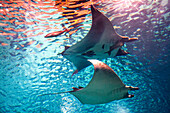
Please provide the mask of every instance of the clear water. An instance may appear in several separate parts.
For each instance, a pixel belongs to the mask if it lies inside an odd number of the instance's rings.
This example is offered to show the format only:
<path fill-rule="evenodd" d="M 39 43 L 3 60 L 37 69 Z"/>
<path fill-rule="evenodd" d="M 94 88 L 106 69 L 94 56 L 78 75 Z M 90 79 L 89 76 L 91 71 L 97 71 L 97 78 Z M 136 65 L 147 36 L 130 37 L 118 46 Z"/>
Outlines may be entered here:
<path fill-rule="evenodd" d="M 130 55 L 111 58 L 101 60 L 109 65 L 120 77 L 125 84 L 139 87 L 140 90 L 129 93 L 135 95 L 134 98 L 118 100 L 106 104 L 94 105 L 82 105 L 75 97 L 70 94 L 48 95 L 39 97 L 38 95 L 42 94 L 72 90 L 72 87 L 82 86 L 85 87 L 91 79 L 93 75 L 93 66 L 88 67 L 72 77 L 70 76 L 76 68 L 74 65 L 62 56 L 57 54 L 63 51 L 65 45 L 72 45 L 81 40 L 87 33 L 90 28 L 91 22 L 91 18 L 90 9 L 88 8 L 89 2 L 86 3 L 84 9 L 85 17 L 79 17 L 70 20 L 68 16 L 63 16 L 67 3 L 63 2 L 56 6 L 57 0 L 1 0 L 0 3 L 0 113 L 87 113 L 91 112 L 96 113 L 169 113 L 170 91 L 169 93 L 170 77 L 170 50 L 169 17 L 169 9 L 170 5 L 167 0 L 95 0 L 94 3 L 98 9 L 104 13 L 112 22 L 115 27 L 117 32 L 122 35 L 126 35 L 130 37 L 137 37 L 140 39 L 134 42 L 125 44 L 124 49 L 130 52 Z M 70 30 L 56 37 L 44 38 L 46 34 L 56 31 L 62 31 L 63 29 L 62 24 Z M 78 14 L 82 14 L 77 8 Z"/>

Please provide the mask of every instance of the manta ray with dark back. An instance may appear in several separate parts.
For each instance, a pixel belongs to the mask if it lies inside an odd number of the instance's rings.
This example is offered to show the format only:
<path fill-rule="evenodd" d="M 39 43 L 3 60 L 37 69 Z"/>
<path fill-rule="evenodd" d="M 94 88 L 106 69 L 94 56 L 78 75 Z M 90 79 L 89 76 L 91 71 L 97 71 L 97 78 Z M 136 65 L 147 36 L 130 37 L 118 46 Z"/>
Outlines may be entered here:
<path fill-rule="evenodd" d="M 139 38 L 131 38 L 124 36 L 122 36 L 117 33 L 116 32 L 108 18 L 105 16 L 95 8 L 93 7 L 95 6 L 91 5 L 92 19 L 92 25 L 90 30 L 86 36 L 79 42 L 72 46 L 71 47 L 65 46 L 65 50 L 61 53 L 64 57 L 71 61 L 77 68 L 77 69 L 73 74 L 77 73 L 77 72 L 86 67 L 90 65 L 90 63 L 86 60 L 89 59 L 100 59 L 112 57 L 116 56 L 125 55 L 129 53 L 121 49 L 121 45 L 122 47 L 124 44 L 124 42 L 129 42 L 137 40 Z"/>
<path fill-rule="evenodd" d="M 85 88 L 81 87 L 77 88 L 73 88 L 73 91 L 69 91 L 57 93 L 45 94 L 41 95 L 41 96 L 45 95 L 58 94 L 65 93 L 69 93 L 75 96 L 81 103 L 86 104 L 102 104 L 110 102 L 114 100 L 117 100 L 125 98 L 131 98 L 135 96 L 130 94 L 129 95 L 128 90 L 136 90 L 140 89 L 138 87 L 126 86 L 112 69 L 107 65 L 100 61 L 96 60 L 89 60 L 88 62 L 93 64 L 94 68 L 94 73 L 93 77 L 89 83 Z"/>

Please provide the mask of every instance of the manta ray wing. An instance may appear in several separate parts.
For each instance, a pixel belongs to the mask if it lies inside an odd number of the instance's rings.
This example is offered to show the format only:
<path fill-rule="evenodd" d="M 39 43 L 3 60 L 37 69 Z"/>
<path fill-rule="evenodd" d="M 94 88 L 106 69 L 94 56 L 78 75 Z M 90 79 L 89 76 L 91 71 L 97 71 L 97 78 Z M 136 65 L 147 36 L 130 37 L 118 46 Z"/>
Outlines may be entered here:
<path fill-rule="evenodd" d="M 133 96 L 128 94 L 128 90 L 135 89 L 133 90 L 137 90 L 139 88 L 134 88 L 130 86 L 125 86 L 122 82 L 121 80 L 111 68 L 107 65 L 102 62 L 101 62 L 97 60 L 89 60 L 94 66 L 95 71 L 92 79 L 89 83 L 85 88 L 81 88 L 70 92 L 72 94 L 76 97 L 77 97 L 80 102 L 84 104 L 101 104 L 113 101 L 114 100 L 122 99 L 124 98 L 133 97 Z"/>
<path fill-rule="evenodd" d="M 116 41 L 123 39 L 118 35 L 117 34 L 113 27 L 111 21 L 110 23 L 109 19 L 96 9 L 95 9 L 93 5 L 91 5 L 92 17 L 92 25 L 90 30 L 86 36 L 79 42 L 74 45 L 68 49 L 67 50 L 64 54 L 79 54 L 87 52 L 88 50 L 92 48 L 97 44 L 101 42 L 104 43 L 108 43 L 112 42 L 113 43 L 118 42 Z M 98 49 L 100 49 L 99 47 Z"/>
<path fill-rule="evenodd" d="M 97 43 L 100 41 L 102 34 L 104 31 L 104 26 L 102 25 L 100 25 L 101 20 L 100 20 L 102 16 L 105 16 L 103 15 L 99 15 L 103 13 L 101 13 L 97 10 L 91 5 L 92 15 L 92 25 L 90 30 L 86 36 L 79 42 L 72 46 L 68 49 L 67 50 L 64 54 L 69 54 L 67 53 L 72 54 L 70 53 L 75 54 L 80 54 L 85 52 L 91 48 Z"/>
<path fill-rule="evenodd" d="M 99 30 L 102 35 L 101 37 L 100 35 L 100 42 L 109 43 L 110 43 L 111 40 L 112 42 L 112 43 L 122 39 L 116 32 L 115 29 L 114 29 L 112 24 L 110 20 L 103 14 L 95 8 L 93 7 L 95 6 L 91 5 L 92 17 L 92 28 L 95 28 L 91 30 L 94 31 L 95 33 L 95 31 L 99 32 Z"/>
<path fill-rule="evenodd" d="M 93 77 L 89 84 L 88 84 L 86 88 L 89 90 L 93 90 L 95 89 L 101 91 L 104 89 L 107 89 L 103 92 L 110 92 L 113 88 L 114 87 L 121 87 L 125 86 L 122 82 L 120 78 L 117 75 L 109 66 L 102 62 L 97 60 L 88 60 L 93 64 L 94 68 L 94 71 L 95 69 Z"/>

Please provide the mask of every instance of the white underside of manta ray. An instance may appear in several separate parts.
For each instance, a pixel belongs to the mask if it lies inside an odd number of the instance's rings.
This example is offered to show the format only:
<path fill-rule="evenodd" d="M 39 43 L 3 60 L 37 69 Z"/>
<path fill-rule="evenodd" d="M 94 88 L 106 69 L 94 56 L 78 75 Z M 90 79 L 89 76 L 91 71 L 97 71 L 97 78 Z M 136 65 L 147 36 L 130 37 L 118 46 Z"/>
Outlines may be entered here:
<path fill-rule="evenodd" d="M 70 47 L 66 46 L 64 51 L 61 54 L 66 58 L 72 62 L 77 68 L 77 72 L 86 67 L 90 65 L 90 63 L 86 60 L 89 59 L 100 59 L 112 57 L 116 56 L 125 55 L 129 53 L 127 52 L 122 50 L 121 47 L 122 46 L 124 45 L 124 42 L 129 42 L 139 39 L 137 38 L 131 38 L 117 34 L 115 30 L 112 25 L 112 24 L 109 20 L 109 19 L 96 9 L 95 9 L 93 5 L 91 5 L 92 19 L 92 25 L 90 30 L 83 40 Z"/>
<path fill-rule="evenodd" d="M 126 86 L 116 74 L 109 66 L 100 61 L 96 60 L 89 60 L 94 66 L 94 73 L 93 77 L 89 83 L 85 88 L 81 87 L 77 88 L 73 88 L 73 91 L 62 92 L 58 93 L 53 93 L 51 94 L 69 93 L 75 96 L 81 103 L 86 104 L 102 104 L 110 102 L 114 100 L 117 100 L 125 98 L 131 98 L 135 96 L 128 93 L 128 90 L 136 90 L 140 89 L 138 87 Z M 45 95 L 51 95 L 49 94 L 42 94 Z"/>

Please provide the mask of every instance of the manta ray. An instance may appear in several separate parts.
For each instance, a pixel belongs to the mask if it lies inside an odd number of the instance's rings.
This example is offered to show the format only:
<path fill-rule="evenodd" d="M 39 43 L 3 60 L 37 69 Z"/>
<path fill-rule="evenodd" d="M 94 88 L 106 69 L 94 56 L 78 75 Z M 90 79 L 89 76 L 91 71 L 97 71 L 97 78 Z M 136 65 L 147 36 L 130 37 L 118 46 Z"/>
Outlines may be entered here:
<path fill-rule="evenodd" d="M 77 73 L 77 72 L 86 67 L 90 65 L 91 63 L 86 60 L 88 59 L 96 59 L 111 58 L 115 56 L 125 55 L 129 53 L 121 49 L 125 42 L 129 42 L 139 39 L 137 38 L 130 38 L 126 36 L 122 36 L 117 33 L 113 27 L 112 23 L 111 23 L 107 17 L 100 12 L 92 5 L 91 4 L 92 20 L 92 25 L 90 30 L 86 36 L 79 42 L 72 46 L 71 47 L 65 46 L 65 50 L 61 53 L 64 57 L 71 61 L 77 68 L 77 69 L 73 74 Z"/>
<path fill-rule="evenodd" d="M 50 93 L 52 94 L 69 93 L 73 95 L 83 104 L 102 104 L 107 103 L 112 101 L 121 99 L 126 98 L 131 98 L 135 96 L 130 94 L 129 95 L 128 90 L 136 90 L 140 89 L 138 87 L 126 86 L 121 80 L 118 76 L 109 66 L 102 62 L 97 60 L 87 60 L 89 61 L 93 64 L 94 68 L 94 74 L 91 80 L 88 85 L 84 88 L 83 87 L 75 88 L 73 86 L 73 90 L 71 91 L 62 92 L 58 93 Z M 51 95 L 49 94 L 42 94 L 45 95 Z"/>

